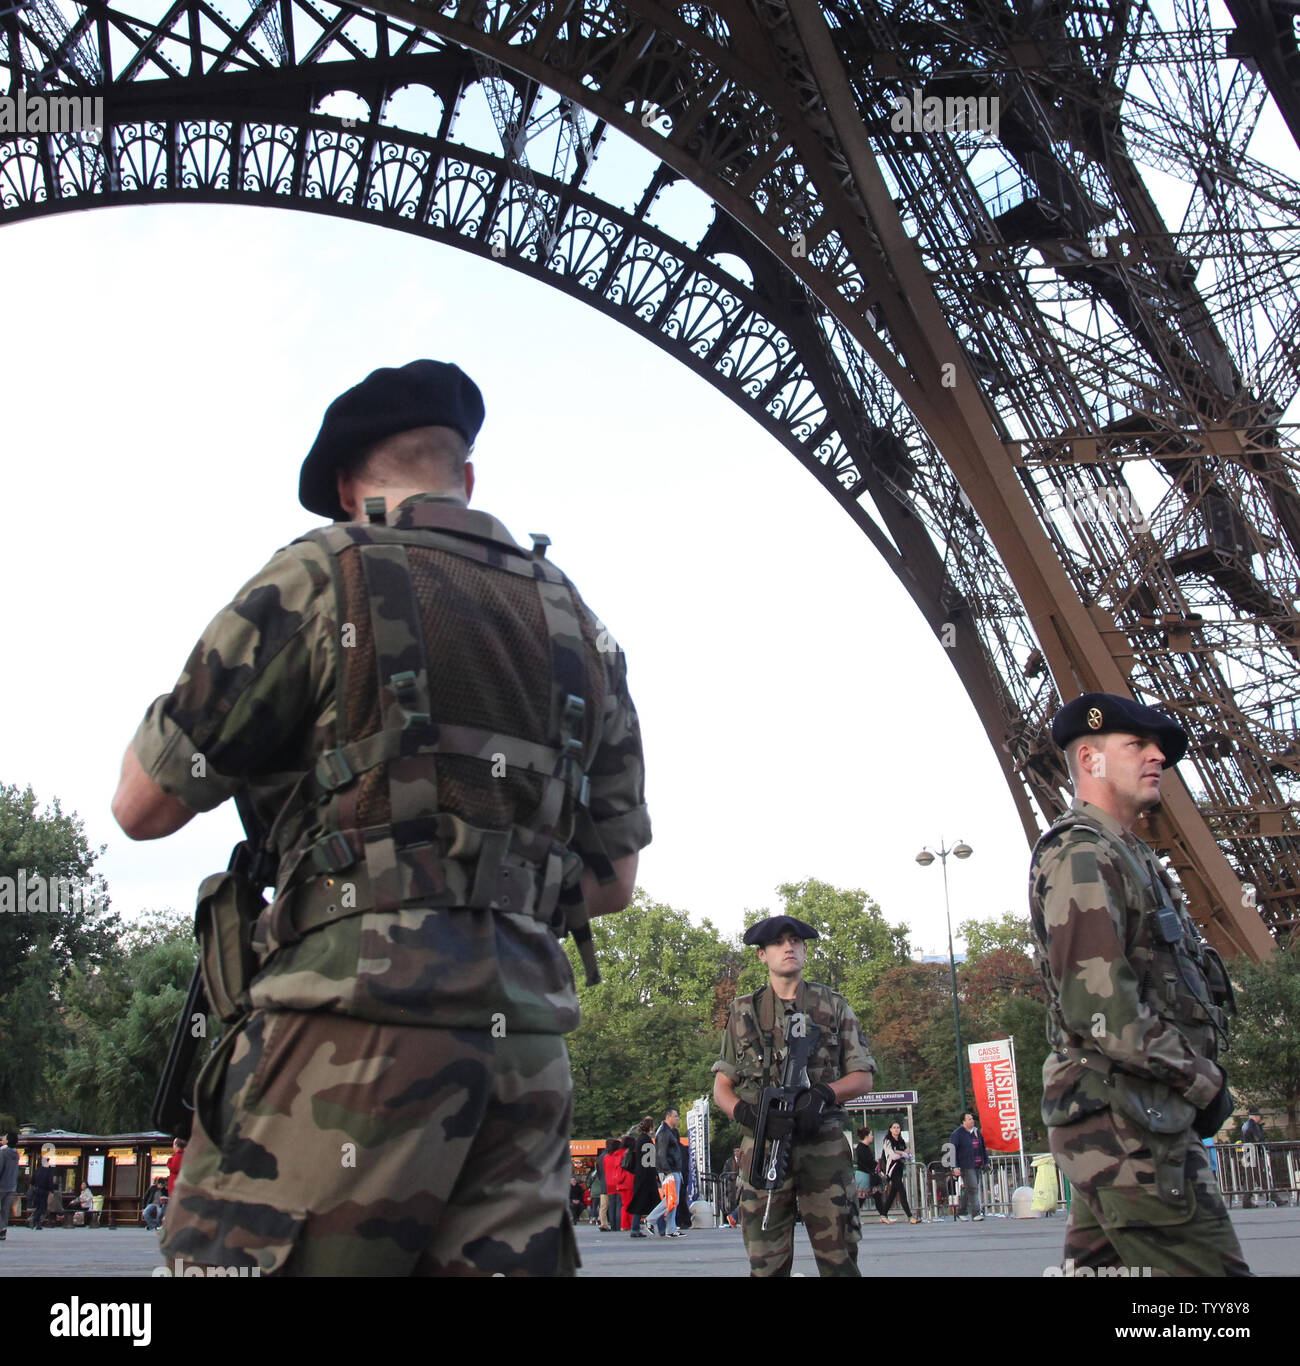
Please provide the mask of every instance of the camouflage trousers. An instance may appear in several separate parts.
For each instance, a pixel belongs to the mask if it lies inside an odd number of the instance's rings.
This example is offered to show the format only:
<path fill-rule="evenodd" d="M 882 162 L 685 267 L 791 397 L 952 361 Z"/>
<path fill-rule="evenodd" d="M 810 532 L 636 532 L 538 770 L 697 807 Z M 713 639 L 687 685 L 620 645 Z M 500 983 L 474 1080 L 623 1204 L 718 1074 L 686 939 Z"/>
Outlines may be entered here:
<path fill-rule="evenodd" d="M 838 1128 L 812 1140 L 794 1141 L 787 1180 L 773 1192 L 767 1230 L 762 1227 L 769 1194 L 748 1184 L 753 1141 L 753 1135 L 747 1133 L 742 1143 L 739 1205 L 742 1233 L 753 1277 L 788 1276 L 793 1262 L 796 1200 L 822 1276 L 859 1276 L 857 1257 L 860 1228 L 852 1161 L 844 1135 Z"/>
<path fill-rule="evenodd" d="M 1071 1125 L 1048 1128 L 1051 1152 L 1073 1187 L 1064 1253 L 1067 1275 L 1072 1268 L 1127 1267 L 1133 1270 L 1149 1268 L 1152 1276 L 1251 1276 L 1204 1148 L 1190 1129 L 1176 1136 L 1154 1135 L 1124 1115 L 1107 1108 Z M 1157 1193 L 1157 1169 L 1163 1162 L 1173 1174 L 1165 1183 L 1178 1191 L 1177 1204 L 1166 1201 Z"/>
<path fill-rule="evenodd" d="M 578 1262 L 568 1209 L 571 1079 L 563 1037 L 535 1034 L 492 1039 L 487 1032 L 382 1024 L 335 1014 L 255 1011 L 225 1037 L 197 1080 L 193 1132 L 167 1213 L 162 1252 L 167 1264 L 259 1269 L 262 1275 L 571 1275 Z"/>

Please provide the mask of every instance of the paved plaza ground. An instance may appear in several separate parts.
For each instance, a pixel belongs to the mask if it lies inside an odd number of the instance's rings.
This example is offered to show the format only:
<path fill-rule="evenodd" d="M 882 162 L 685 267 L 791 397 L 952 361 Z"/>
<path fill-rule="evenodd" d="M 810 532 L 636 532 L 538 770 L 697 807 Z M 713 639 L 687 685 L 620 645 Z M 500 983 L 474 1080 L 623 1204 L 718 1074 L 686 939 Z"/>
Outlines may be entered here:
<path fill-rule="evenodd" d="M 1064 1216 L 1023 1221 L 991 1216 L 981 1223 L 954 1223 L 951 1219 L 913 1226 L 903 1222 L 886 1226 L 873 1219 L 865 1223 L 858 1264 L 864 1274 L 924 1278 L 1042 1277 L 1045 1267 L 1059 1265 L 1065 1225 Z M 158 1236 L 141 1229 L 47 1229 L 35 1232 L 15 1226 L 0 1247 L 0 1277 L 118 1276 L 149 1277 L 161 1262 Z M 636 1277 L 742 1277 L 749 1272 L 739 1231 L 708 1227 L 691 1230 L 684 1238 L 632 1240 L 627 1234 L 605 1233 L 583 1223 L 577 1230 L 583 1276 Z M 1258 1275 L 1271 1277 L 1300 1275 L 1300 1207 L 1233 1211 L 1232 1218 L 1249 1264 Z M 816 1266 L 804 1229 L 797 1228 L 794 1274 L 816 1277 Z"/>

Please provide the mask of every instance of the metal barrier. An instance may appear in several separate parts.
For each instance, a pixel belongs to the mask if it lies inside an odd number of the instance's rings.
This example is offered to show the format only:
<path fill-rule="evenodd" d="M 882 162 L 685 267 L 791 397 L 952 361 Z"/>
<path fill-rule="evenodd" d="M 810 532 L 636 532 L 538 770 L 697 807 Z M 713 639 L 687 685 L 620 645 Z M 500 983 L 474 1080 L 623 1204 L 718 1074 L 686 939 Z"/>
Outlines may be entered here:
<path fill-rule="evenodd" d="M 1255 1205 L 1300 1205 L 1300 1142 L 1272 1142 L 1261 1144 L 1218 1144 L 1213 1147 L 1221 1189 L 1228 1207 Z M 1011 1195 L 1018 1186 L 1034 1186 L 1036 1173 L 1031 1165 L 1036 1154 L 1025 1154 L 1023 1168 L 1019 1155 L 989 1154 L 989 1165 L 980 1172 L 980 1202 L 985 1213 L 1011 1217 Z M 948 1190 L 949 1170 L 939 1163 L 908 1163 L 904 1181 L 911 1207 L 923 1220 L 955 1218 L 958 1197 Z M 718 1175 L 701 1179 L 701 1196 L 713 1202 L 715 1227 L 726 1218 L 717 1189 L 723 1179 Z M 1057 1169 L 1057 1212 L 1066 1211 L 1066 1178 Z M 876 1217 L 873 1203 L 869 1199 L 862 1204 L 862 1218 L 868 1221 Z M 902 1212 L 898 1202 L 890 1217 Z"/>
<path fill-rule="evenodd" d="M 1220 1187 L 1228 1207 L 1277 1206 L 1300 1205 L 1300 1142 L 1283 1141 L 1258 1144 L 1215 1144 L 1212 1149 Z M 1020 1156 L 992 1154 L 980 1178 L 981 1204 L 986 1213 L 1011 1216 L 1011 1194 L 1020 1184 L 1034 1186 L 1033 1154 L 1025 1154 L 1025 1178 L 1022 1182 Z M 925 1169 L 915 1167 L 917 1188 L 923 1188 L 924 1218 L 956 1217 L 957 1199 L 947 1191 L 947 1170 L 939 1166 L 943 1186 L 920 1175 Z M 1057 1211 L 1067 1209 L 1065 1176 L 1057 1169 Z M 930 1164 L 931 1172 L 939 1164 Z"/>
<path fill-rule="evenodd" d="M 1281 1142 L 1216 1144 L 1212 1147 L 1220 1186 L 1229 1207 L 1300 1205 L 1300 1142 Z"/>

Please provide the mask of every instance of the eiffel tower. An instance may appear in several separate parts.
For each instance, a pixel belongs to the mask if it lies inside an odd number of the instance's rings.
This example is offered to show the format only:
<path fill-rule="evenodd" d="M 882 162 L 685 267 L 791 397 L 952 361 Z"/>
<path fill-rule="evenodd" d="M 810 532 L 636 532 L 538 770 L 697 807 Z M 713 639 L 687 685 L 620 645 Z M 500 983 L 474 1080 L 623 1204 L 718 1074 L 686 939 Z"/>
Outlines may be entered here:
<path fill-rule="evenodd" d="M 109 205 L 167 202 L 245 203 L 307 210 L 385 225 L 484 255 L 590 303 L 692 367 L 776 436 L 868 538 L 933 628 L 977 709 L 1030 839 L 1067 803 L 1066 773 L 1046 729 L 1060 700 L 1087 690 L 1127 692 L 1176 714 L 1192 736 L 1189 754 L 1145 834 L 1170 857 L 1208 938 L 1226 953 L 1264 956 L 1292 931 L 1299 907 L 1300 505 L 1294 400 L 1300 380 L 1300 65 L 1294 0 L 1060 2 L 727 0 L 710 5 L 610 0 L 221 0 L 0 0 L 0 222 Z M 681 182 L 708 196 L 713 217 L 703 234 L 675 231 L 661 200 Z M 65 119 L 17 120 L 40 96 Z M 103 109 L 99 127 L 68 109 Z"/>

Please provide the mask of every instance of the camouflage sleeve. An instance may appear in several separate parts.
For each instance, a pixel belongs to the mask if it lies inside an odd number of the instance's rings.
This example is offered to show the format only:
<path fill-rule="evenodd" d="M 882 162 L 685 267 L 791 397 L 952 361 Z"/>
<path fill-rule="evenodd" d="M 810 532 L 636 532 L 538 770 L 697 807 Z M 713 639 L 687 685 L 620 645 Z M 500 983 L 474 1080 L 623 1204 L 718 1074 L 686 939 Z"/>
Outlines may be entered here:
<path fill-rule="evenodd" d="M 313 723 L 330 685 L 333 627 L 322 619 L 333 610 L 333 596 L 328 565 L 320 551 L 309 544 L 281 549 L 210 623 L 195 646 L 172 692 L 152 702 L 131 743 L 144 771 L 168 793 L 196 811 L 208 811 L 245 786 L 249 774 L 275 771 L 277 754 L 302 738 L 302 727 Z"/>
<path fill-rule="evenodd" d="M 737 1075 L 737 1057 L 735 1036 L 732 1027 L 735 1008 L 733 1004 L 729 1013 L 727 1024 L 723 1032 L 720 1048 L 720 1055 L 711 1068 L 712 1072 L 723 1074 L 734 1083 Z"/>
<path fill-rule="evenodd" d="M 1138 889 L 1129 886 L 1121 863 L 1090 833 L 1078 830 L 1043 854 L 1038 870 L 1050 970 L 1058 987 L 1060 1009 L 1067 1029 L 1126 1071 L 1170 1085 L 1198 1109 L 1208 1104 L 1218 1092 L 1222 1078 L 1218 1067 L 1194 1051 L 1181 1032 L 1152 1012 L 1141 998 L 1139 981 L 1126 953 L 1127 906 L 1141 904 Z"/>
<path fill-rule="evenodd" d="M 861 1024 L 851 1006 L 841 998 L 840 1023 L 841 1077 L 859 1071 L 876 1073 L 877 1065 L 869 1050 L 868 1042 Z"/>
<path fill-rule="evenodd" d="M 639 851 L 651 842 L 651 827 L 645 800 L 644 762 L 638 716 L 628 689 L 625 655 L 616 647 L 604 649 L 610 633 L 598 624 L 597 637 L 607 672 L 607 688 L 598 744 L 588 770 L 589 794 L 586 820 L 580 823 L 571 847 L 599 874 L 606 859 L 611 862 Z M 611 873 L 601 881 L 612 880 Z"/>

